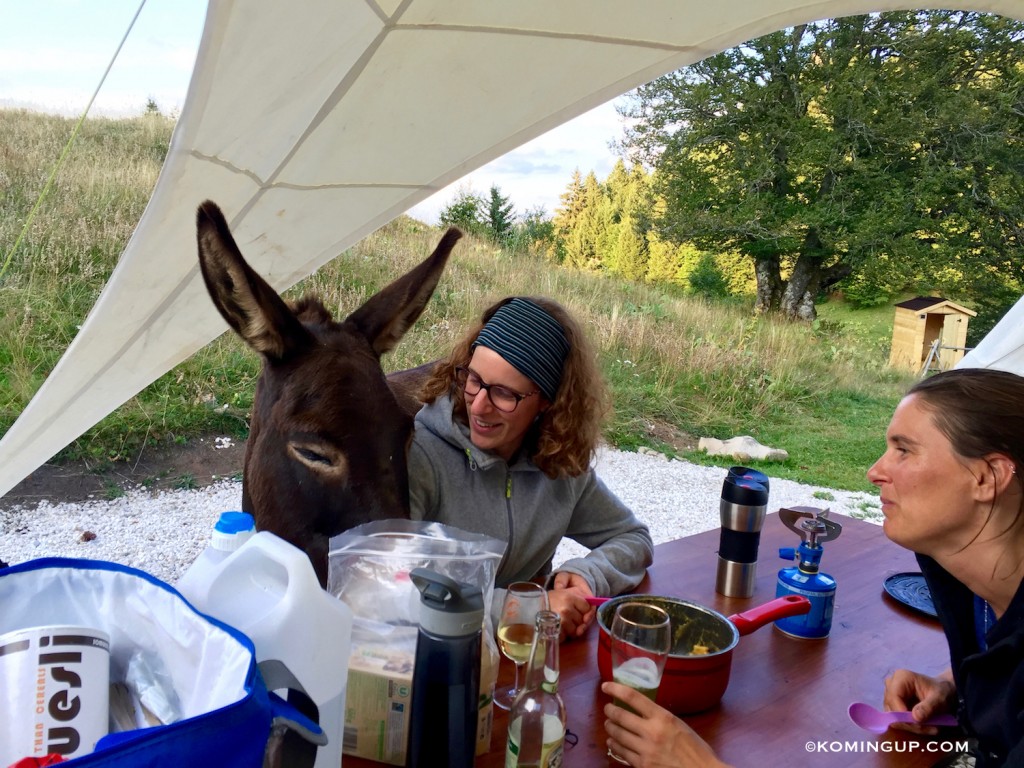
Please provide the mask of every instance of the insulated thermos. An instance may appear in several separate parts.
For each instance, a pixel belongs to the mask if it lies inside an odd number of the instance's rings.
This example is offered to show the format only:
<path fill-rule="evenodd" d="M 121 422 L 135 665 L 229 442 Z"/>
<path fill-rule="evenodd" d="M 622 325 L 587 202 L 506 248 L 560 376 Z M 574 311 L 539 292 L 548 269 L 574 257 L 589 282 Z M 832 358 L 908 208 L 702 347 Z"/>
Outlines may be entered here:
<path fill-rule="evenodd" d="M 745 598 L 753 596 L 756 574 L 756 564 L 760 535 L 767 508 L 769 489 L 769 478 L 762 473 L 745 467 L 731 467 L 724 482 L 720 503 L 721 530 L 716 579 L 716 591 L 724 596 Z"/>
<path fill-rule="evenodd" d="M 411 579 L 420 592 L 420 621 L 413 677 L 409 747 L 409 764 L 411 768 L 442 766 L 453 768 L 471 768 L 474 761 L 478 715 L 479 684 L 484 606 L 481 588 L 460 583 L 428 569 L 416 568 L 411 571 Z"/>

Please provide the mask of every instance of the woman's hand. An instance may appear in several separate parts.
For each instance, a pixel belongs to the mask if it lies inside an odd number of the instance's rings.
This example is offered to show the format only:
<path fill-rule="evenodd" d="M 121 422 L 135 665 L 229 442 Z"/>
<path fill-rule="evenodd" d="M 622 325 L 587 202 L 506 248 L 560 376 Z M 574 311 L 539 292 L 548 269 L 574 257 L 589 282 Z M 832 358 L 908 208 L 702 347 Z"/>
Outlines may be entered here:
<path fill-rule="evenodd" d="M 636 768 L 726 768 L 707 743 L 682 721 L 634 689 L 617 683 L 605 682 L 601 687 L 603 693 L 618 699 L 633 709 L 636 714 L 612 703 L 605 704 L 604 711 L 606 716 L 605 729 L 609 737 L 608 747 Z"/>
<path fill-rule="evenodd" d="M 557 612 L 561 617 L 561 639 L 570 639 L 582 636 L 596 616 L 596 609 L 586 601 L 586 597 L 593 596 L 590 586 L 582 576 L 573 572 L 563 571 L 555 574 L 552 583 L 552 588 L 548 593 L 550 610 Z"/>
<path fill-rule="evenodd" d="M 900 668 L 885 680 L 883 706 L 886 711 L 910 711 L 918 723 L 936 715 L 956 712 L 956 690 L 949 670 L 936 677 L 932 677 Z M 933 736 L 938 734 L 939 728 L 932 726 L 923 726 L 912 723 L 895 723 L 891 727 L 905 730 L 920 734 Z"/>

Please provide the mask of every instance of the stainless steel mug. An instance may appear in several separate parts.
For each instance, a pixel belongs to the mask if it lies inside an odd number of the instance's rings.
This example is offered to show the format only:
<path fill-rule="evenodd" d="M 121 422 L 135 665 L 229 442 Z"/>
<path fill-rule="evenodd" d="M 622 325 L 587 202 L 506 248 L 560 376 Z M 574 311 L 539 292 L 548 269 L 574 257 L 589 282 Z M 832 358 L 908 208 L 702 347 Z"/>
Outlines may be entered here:
<path fill-rule="evenodd" d="M 733 467 L 724 481 L 720 504 L 721 531 L 716 580 L 716 591 L 726 596 L 746 598 L 753 596 L 756 573 L 756 564 L 760 535 L 768 504 L 769 484 L 767 476 L 755 470 L 743 467 Z"/>

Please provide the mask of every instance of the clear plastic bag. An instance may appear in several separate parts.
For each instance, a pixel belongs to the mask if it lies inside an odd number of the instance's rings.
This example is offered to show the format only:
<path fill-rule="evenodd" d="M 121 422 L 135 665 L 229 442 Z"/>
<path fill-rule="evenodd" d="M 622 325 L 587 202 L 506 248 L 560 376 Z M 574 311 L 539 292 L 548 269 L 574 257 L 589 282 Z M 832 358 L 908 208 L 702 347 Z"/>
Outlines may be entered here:
<path fill-rule="evenodd" d="M 328 591 L 348 604 L 354 615 L 398 626 L 418 624 L 420 594 L 409 578 L 410 570 L 419 567 L 427 568 L 459 582 L 479 587 L 483 591 L 485 615 L 489 617 L 496 573 L 506 546 L 503 541 L 439 523 L 404 520 L 386 520 L 364 524 L 332 538 L 330 543 Z"/>
<path fill-rule="evenodd" d="M 487 751 L 490 742 L 491 706 L 499 659 L 491 617 L 491 609 L 496 574 L 505 550 L 505 542 L 490 537 L 434 522 L 402 520 L 386 520 L 364 524 L 330 539 L 328 591 L 346 603 L 354 614 L 352 651 L 354 656 L 363 648 L 371 647 L 376 654 L 392 646 L 397 656 L 409 656 L 409 639 L 414 641 L 419 619 L 420 594 L 408 575 L 415 567 L 427 568 L 459 582 L 479 587 L 484 597 L 484 622 L 481 653 L 481 694 L 477 754 Z"/>

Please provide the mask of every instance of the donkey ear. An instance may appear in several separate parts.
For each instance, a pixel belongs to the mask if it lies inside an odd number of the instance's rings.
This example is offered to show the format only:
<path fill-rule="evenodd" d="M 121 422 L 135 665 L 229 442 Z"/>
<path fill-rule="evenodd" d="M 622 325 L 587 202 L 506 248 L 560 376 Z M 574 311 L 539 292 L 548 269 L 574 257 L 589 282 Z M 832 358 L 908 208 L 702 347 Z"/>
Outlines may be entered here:
<path fill-rule="evenodd" d="M 311 343 L 312 337 L 280 296 L 246 263 L 231 234 L 226 221 L 219 208 L 212 201 L 206 201 L 199 206 L 196 223 L 199 260 L 204 281 L 216 307 L 227 322 L 254 350 L 274 360 L 281 360 L 296 348 Z"/>
<path fill-rule="evenodd" d="M 451 251 L 463 234 L 457 228 L 449 228 L 435 250 L 426 260 L 402 277 L 394 281 L 368 300 L 345 320 L 346 324 L 353 324 L 367 339 L 378 356 L 392 349 L 421 314 L 436 287 Z"/>

